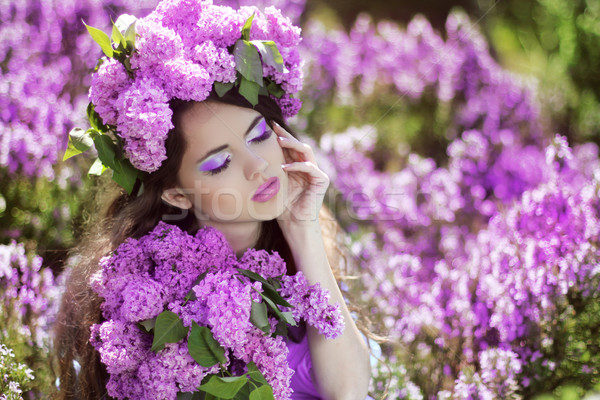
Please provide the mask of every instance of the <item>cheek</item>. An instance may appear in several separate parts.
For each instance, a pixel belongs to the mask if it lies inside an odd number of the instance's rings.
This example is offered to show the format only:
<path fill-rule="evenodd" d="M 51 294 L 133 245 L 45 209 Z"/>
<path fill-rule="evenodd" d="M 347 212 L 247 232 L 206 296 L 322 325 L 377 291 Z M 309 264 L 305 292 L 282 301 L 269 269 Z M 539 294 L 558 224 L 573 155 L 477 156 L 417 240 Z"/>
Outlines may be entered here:
<path fill-rule="evenodd" d="M 248 195 L 239 190 L 240 185 L 230 181 L 229 179 L 224 179 L 215 185 L 206 184 L 201 194 L 197 192 L 195 204 L 196 210 L 207 217 L 214 220 L 231 221 L 239 218 L 243 211 L 243 207 L 246 201 L 243 197 Z"/>

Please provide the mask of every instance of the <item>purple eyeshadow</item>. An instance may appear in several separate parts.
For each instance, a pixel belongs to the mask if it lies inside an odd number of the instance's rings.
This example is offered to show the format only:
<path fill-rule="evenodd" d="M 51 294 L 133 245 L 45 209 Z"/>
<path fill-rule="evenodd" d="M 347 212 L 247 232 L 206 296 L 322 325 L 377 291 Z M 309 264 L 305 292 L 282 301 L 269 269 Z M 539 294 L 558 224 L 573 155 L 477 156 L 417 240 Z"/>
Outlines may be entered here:
<path fill-rule="evenodd" d="M 248 142 L 258 141 L 261 141 L 271 134 L 268 131 L 266 121 L 263 119 L 256 125 L 255 129 L 259 128 L 260 135 L 253 138 Z"/>
<path fill-rule="evenodd" d="M 223 154 L 214 157 L 208 160 L 200 165 L 200 170 L 203 171 L 210 171 L 218 168 L 222 166 L 226 163 L 228 156 L 228 155 Z"/>

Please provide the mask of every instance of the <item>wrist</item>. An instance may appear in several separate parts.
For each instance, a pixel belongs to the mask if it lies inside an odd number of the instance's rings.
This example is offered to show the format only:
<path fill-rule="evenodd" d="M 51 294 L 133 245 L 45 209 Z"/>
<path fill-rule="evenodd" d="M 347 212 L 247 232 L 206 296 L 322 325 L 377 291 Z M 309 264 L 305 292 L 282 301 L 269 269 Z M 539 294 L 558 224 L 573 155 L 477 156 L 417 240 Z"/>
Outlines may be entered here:
<path fill-rule="evenodd" d="M 278 219 L 277 221 L 286 240 L 301 241 L 316 237 L 321 238 L 321 228 L 318 220 L 302 221 L 282 220 Z"/>

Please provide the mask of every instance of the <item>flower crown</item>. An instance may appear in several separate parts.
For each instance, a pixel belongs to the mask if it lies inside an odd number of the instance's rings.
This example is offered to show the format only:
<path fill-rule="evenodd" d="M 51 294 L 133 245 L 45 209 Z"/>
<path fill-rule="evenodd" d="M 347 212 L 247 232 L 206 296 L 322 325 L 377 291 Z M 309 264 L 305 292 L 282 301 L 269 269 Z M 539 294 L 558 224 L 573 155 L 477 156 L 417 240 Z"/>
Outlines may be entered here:
<path fill-rule="evenodd" d="M 106 56 L 100 59 L 93 75 L 89 95 L 90 102 L 87 112 L 91 127 L 87 130 L 76 128 L 70 132 L 68 146 L 64 159 L 80 153 L 94 145 L 99 157 L 90 169 L 89 174 L 99 175 L 109 168 L 113 169 L 113 179 L 131 193 L 137 180 L 142 178 L 144 172 L 155 172 L 166 158 L 165 140 L 172 126 L 169 104 L 170 99 L 204 101 L 213 90 L 217 95 L 222 96 L 234 87 L 254 106 L 261 95 L 269 96 L 277 102 L 286 118 L 299 112 L 301 102 L 292 96 L 301 89 L 303 76 L 298 48 L 300 41 L 300 28 L 296 27 L 274 7 L 268 7 L 262 12 L 255 7 L 248 6 L 235 10 L 229 7 L 213 5 L 211 0 L 162 0 L 151 14 L 141 20 L 129 15 L 122 15 L 113 25 L 111 37 L 95 28 L 85 25 Z"/>

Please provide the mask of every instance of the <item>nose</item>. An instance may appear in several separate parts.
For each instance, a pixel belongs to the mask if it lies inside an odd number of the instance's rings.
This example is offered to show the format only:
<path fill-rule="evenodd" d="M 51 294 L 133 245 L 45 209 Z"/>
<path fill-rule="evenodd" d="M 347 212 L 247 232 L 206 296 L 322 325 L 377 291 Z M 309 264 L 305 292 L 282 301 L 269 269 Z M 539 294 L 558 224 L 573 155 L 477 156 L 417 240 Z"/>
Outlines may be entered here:
<path fill-rule="evenodd" d="M 266 160 L 257 153 L 251 149 L 247 147 L 247 154 L 244 167 L 244 172 L 246 179 L 251 181 L 256 179 L 263 175 L 265 171 L 269 164 Z"/>

